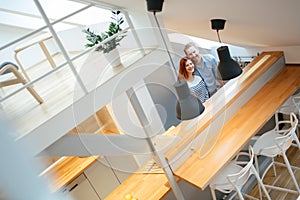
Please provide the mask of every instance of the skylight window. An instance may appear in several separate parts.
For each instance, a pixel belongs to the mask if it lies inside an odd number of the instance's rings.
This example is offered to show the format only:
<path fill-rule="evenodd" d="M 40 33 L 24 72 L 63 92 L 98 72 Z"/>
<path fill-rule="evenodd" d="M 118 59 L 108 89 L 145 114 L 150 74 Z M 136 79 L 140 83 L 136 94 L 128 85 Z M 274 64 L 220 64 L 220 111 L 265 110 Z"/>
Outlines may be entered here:
<path fill-rule="evenodd" d="M 13 26 L 18 28 L 33 29 L 33 30 L 45 25 L 45 23 L 33 0 L 10 0 L 0 5 L 0 17 L 1 19 L 0 24 L 4 25 Z M 82 26 L 104 22 L 109 21 L 111 15 L 109 10 L 103 9 L 96 7 L 92 7 L 88 9 L 67 19 L 58 25 L 57 24 L 56 29 L 63 30 L 68 29 L 75 26 Z M 40 0 L 40 3 L 51 22 L 61 18 L 78 10 L 86 6 L 86 4 L 83 4 L 72 1 L 64 0 Z"/>

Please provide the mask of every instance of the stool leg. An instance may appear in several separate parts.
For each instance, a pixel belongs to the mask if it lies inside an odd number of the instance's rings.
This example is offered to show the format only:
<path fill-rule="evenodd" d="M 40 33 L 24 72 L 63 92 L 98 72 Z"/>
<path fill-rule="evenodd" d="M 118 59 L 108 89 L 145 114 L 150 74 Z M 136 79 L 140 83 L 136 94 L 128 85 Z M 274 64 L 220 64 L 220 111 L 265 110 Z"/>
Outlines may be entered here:
<path fill-rule="evenodd" d="M 287 157 L 285 153 L 282 153 L 282 155 L 287 166 L 287 168 L 291 176 L 297 190 L 300 195 L 300 189 L 297 181 L 293 172 L 291 168 L 291 166 Z"/>
<path fill-rule="evenodd" d="M 295 133 L 297 132 L 293 133 L 294 141 L 295 141 L 297 145 L 299 150 L 300 150 L 300 144 L 297 134 Z"/>
<path fill-rule="evenodd" d="M 244 198 L 242 194 L 239 189 L 237 189 L 238 191 L 237 192 L 239 200 L 244 200 Z"/>
<path fill-rule="evenodd" d="M 274 162 L 274 158 L 272 158 L 272 164 L 274 175 L 275 176 L 277 176 L 276 166 L 274 164 L 275 160 Z"/>
<path fill-rule="evenodd" d="M 210 187 L 211 193 L 213 200 L 217 200 L 215 192 L 215 190 L 211 185 Z"/>
<path fill-rule="evenodd" d="M 271 200 L 271 198 L 264 185 L 258 173 L 255 169 L 253 165 L 251 167 L 254 174 L 258 182 L 258 188 L 260 188 L 262 188 L 263 192 L 264 192 L 268 200 Z M 262 195 L 260 189 L 259 189 L 260 195 L 260 200 L 262 200 Z"/>
<path fill-rule="evenodd" d="M 254 156 L 255 162 L 256 171 L 259 173 L 258 158 L 258 156 L 256 155 Z M 261 200 L 262 198 L 262 193 L 260 184 L 259 183 L 258 187 L 260 198 Z M 260 178 L 259 174 L 258 175 Z"/>
<path fill-rule="evenodd" d="M 278 130 L 279 130 L 278 124 L 279 120 L 279 115 L 278 117 L 279 113 L 277 110 L 275 113 L 275 129 Z"/>

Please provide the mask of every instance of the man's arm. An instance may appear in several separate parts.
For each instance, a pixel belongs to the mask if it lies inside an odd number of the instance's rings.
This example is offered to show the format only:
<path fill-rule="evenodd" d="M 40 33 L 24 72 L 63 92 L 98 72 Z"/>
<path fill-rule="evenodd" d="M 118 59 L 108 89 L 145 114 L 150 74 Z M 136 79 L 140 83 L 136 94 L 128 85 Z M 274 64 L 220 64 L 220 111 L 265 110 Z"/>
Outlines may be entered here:
<path fill-rule="evenodd" d="M 215 74 L 215 79 L 217 80 L 221 87 L 226 83 L 223 81 L 221 76 L 218 70 L 218 63 L 217 59 L 213 56 L 211 54 L 211 65 L 213 72 L 214 76 Z"/>

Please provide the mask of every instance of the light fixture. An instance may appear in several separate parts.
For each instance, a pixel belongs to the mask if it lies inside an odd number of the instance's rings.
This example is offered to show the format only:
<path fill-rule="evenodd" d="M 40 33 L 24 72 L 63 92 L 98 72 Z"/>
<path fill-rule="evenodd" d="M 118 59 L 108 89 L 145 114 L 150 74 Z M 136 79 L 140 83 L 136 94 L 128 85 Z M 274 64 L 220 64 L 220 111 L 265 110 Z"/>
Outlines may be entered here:
<path fill-rule="evenodd" d="M 176 104 L 176 117 L 179 119 L 183 119 L 185 120 L 194 118 L 201 114 L 204 110 L 205 109 L 203 105 L 200 100 L 193 95 L 191 95 L 191 94 L 186 81 L 177 81 L 174 85 L 175 88 L 178 96 L 178 100 Z"/>
<path fill-rule="evenodd" d="M 147 10 L 151 12 L 158 12 L 162 11 L 163 4 L 164 0 L 146 0 L 147 2 Z"/>
<path fill-rule="evenodd" d="M 187 120 L 192 119 L 202 114 L 205 108 L 202 103 L 198 98 L 191 94 L 190 90 L 185 80 L 179 80 L 178 77 L 177 78 L 177 80 L 174 86 L 178 96 L 178 99 L 176 103 L 176 117 L 181 120 Z M 175 67 L 174 63 L 164 37 L 162 33 L 161 28 L 158 21 L 156 16 L 156 12 L 158 12 L 162 11 L 163 1 L 164 0 L 147 0 L 147 7 L 148 11 L 153 12 L 158 28 L 169 57 L 170 62 L 176 76 L 177 76 L 177 75 L 177 71 Z"/>
<path fill-rule="evenodd" d="M 220 73 L 223 80 L 229 80 L 238 76 L 242 73 L 242 70 L 240 66 L 236 61 L 231 58 L 228 46 L 222 46 L 217 49 L 218 56 L 220 61 L 218 67 L 218 69 Z M 219 34 L 219 30 L 223 30 L 225 25 L 226 20 L 224 19 L 211 19 L 211 27 L 212 29 L 217 31 L 217 35 L 218 37 L 219 43 L 222 43 Z"/>

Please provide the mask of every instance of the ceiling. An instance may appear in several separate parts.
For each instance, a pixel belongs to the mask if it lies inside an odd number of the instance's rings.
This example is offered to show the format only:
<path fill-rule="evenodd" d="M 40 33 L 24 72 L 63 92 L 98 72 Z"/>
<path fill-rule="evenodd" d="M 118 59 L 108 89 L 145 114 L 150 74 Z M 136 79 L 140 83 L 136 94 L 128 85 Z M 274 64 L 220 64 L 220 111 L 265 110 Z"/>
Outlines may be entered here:
<path fill-rule="evenodd" d="M 281 0 L 223 0 L 188 0 L 184 1 L 180 0 L 165 0 L 163 7 L 163 11 L 156 14 L 162 17 L 166 28 L 171 29 L 176 32 L 211 40 L 217 41 L 217 36 L 215 31 L 210 28 L 210 19 L 217 18 L 221 18 L 226 19 L 225 29 L 219 32 L 222 42 L 240 46 L 274 47 L 289 46 L 300 46 L 300 11 L 299 13 L 300 4 L 300 0 L 289 0 L 285 1 Z M 118 5 L 127 9 L 136 9 L 147 12 L 146 0 L 99 0 L 102 2 Z M 97 0 L 92 1 L 96 2 Z"/>
<path fill-rule="evenodd" d="M 180 0 L 165 0 L 163 6 L 163 11 L 156 14 L 163 19 L 165 27 L 170 31 L 184 34 L 210 40 L 217 41 L 217 36 L 215 31 L 211 29 L 210 20 L 214 18 L 221 18 L 226 19 L 225 29 L 220 31 L 220 35 L 222 42 L 238 46 L 251 47 L 291 47 L 300 46 L 300 0 L 243 0 L 188 0 L 184 1 Z M 128 10 L 138 10 L 142 12 L 147 12 L 146 0 L 71 0 L 73 1 L 90 2 L 103 4 L 102 2 L 119 6 Z M 18 0 L 12 0 L 4 4 L 0 7 L 0 14 L 9 11 L 11 15 L 16 13 L 9 10 L 18 5 L 19 9 L 24 9 L 28 3 L 34 4 L 32 0 L 28 0 L 21 4 L 17 4 Z M 22 16 L 22 20 L 17 20 L 28 27 L 28 23 L 26 24 L 26 17 L 35 17 L 33 11 L 25 16 Z M 30 18 L 29 23 L 36 28 L 36 23 Z M 101 18 L 95 14 L 92 15 L 96 19 Z M 74 23 L 80 23 L 80 19 L 76 19 Z M 18 10 L 17 13 L 22 12 L 25 10 Z M 15 23 L 10 21 L 9 24 L 12 25 Z M 44 3 L 49 0 L 43 0 Z M 53 3 L 56 5 L 59 3 Z M 85 16 L 84 20 L 87 20 Z"/>

